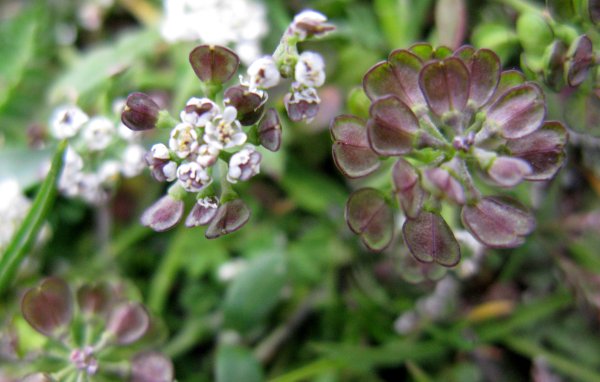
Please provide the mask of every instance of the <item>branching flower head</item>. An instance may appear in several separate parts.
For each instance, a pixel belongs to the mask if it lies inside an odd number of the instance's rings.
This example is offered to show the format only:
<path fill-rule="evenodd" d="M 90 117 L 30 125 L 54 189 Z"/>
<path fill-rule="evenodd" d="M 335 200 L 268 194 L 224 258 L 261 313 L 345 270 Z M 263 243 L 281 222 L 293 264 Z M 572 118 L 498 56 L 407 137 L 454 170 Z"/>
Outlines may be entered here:
<path fill-rule="evenodd" d="M 391 183 L 395 197 L 406 218 L 402 228 L 404 240 L 413 255 L 419 260 L 453 266 L 460 260 L 460 249 L 451 229 L 441 214 L 441 205 L 446 202 L 460 206 L 463 225 L 480 241 L 489 247 L 514 247 L 520 245 L 535 226 L 534 217 L 516 201 L 497 196 L 486 196 L 481 193 L 473 175 L 477 174 L 485 181 L 498 188 L 512 187 L 526 180 L 535 181 L 551 179 L 562 165 L 567 135 L 561 123 L 544 121 L 546 114 L 544 97 L 540 88 L 515 71 L 502 71 L 498 57 L 491 50 L 463 47 L 454 52 L 444 47 L 435 49 L 425 44 L 417 44 L 409 49 L 393 51 L 387 60 L 376 65 L 366 73 L 363 83 L 364 91 L 371 101 L 368 121 L 352 116 L 339 116 L 332 122 L 333 155 L 338 168 L 350 178 L 362 177 L 377 171 L 381 167 L 381 159 L 400 156 L 392 166 Z M 350 228 L 359 235 L 367 246 L 376 250 L 384 249 L 392 240 L 394 228 L 393 213 L 386 195 L 376 188 L 356 190 L 350 197 L 346 207 L 346 215 Z"/>

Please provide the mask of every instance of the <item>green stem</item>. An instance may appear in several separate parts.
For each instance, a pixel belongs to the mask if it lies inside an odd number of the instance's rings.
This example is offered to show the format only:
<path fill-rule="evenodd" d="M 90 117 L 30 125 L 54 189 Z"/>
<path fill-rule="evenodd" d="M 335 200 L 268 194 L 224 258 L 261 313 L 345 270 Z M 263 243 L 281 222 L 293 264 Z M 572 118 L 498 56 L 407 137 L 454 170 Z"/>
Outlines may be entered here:
<path fill-rule="evenodd" d="M 168 343 L 165 346 L 162 350 L 166 355 L 172 358 L 176 358 L 180 355 L 185 353 L 190 349 L 199 344 L 204 338 L 212 333 L 216 328 L 221 319 L 221 315 L 217 313 L 213 313 L 212 315 L 187 320 L 184 325 L 174 338 Z"/>
<path fill-rule="evenodd" d="M 67 141 L 63 139 L 60 143 L 53 157 L 50 170 L 46 178 L 42 184 L 28 213 L 20 227 L 8 246 L 5 252 L 0 259 L 0 295 L 10 286 L 21 263 L 35 241 L 47 215 L 54 201 L 56 193 L 56 189 L 55 185 L 61 170 L 63 163 L 63 155 L 67 145 Z"/>

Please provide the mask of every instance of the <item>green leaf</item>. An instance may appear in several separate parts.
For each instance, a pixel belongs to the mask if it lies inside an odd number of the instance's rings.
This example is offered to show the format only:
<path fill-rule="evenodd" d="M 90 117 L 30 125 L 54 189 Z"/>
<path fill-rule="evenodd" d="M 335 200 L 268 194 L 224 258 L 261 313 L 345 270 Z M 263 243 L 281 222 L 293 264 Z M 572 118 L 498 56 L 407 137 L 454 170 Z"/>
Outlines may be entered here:
<path fill-rule="evenodd" d="M 63 164 L 63 155 L 68 142 L 62 141 L 59 145 L 53 157 L 51 167 L 47 176 L 42 184 L 28 213 L 21 226 L 7 247 L 5 252 L 0 259 L 0 294 L 2 294 L 10 285 L 20 264 L 35 241 L 47 215 L 54 201 L 56 193 L 56 182 Z"/>
<path fill-rule="evenodd" d="M 27 65 L 31 60 L 35 50 L 37 19 L 38 15 L 35 9 L 22 12 L 15 17 L 6 21 L 0 23 L 0 64 L 0 109 L 8 101 L 11 92 L 20 81 L 27 68 Z"/>
<path fill-rule="evenodd" d="M 44 161 L 49 160 L 51 156 L 50 150 L 33 150 L 25 148 L 9 148 L 3 148 L 0 152 L 0 179 L 5 178 L 15 178 L 22 188 L 27 188 L 40 180 L 40 170 Z"/>
<path fill-rule="evenodd" d="M 282 254 L 268 254 L 251 260 L 247 269 L 240 274 L 234 281 L 227 291 L 224 303 L 224 327 L 246 332 L 254 327 L 271 312 L 280 298 L 281 291 L 286 281 L 287 267 L 286 260 Z"/>
<path fill-rule="evenodd" d="M 153 29 L 141 30 L 124 34 L 115 42 L 91 50 L 72 63 L 70 67 L 54 84 L 50 92 L 50 99 L 56 102 L 69 95 L 75 94 L 80 95 L 85 94 L 97 88 L 108 79 L 124 71 L 133 64 L 141 57 L 152 52 L 155 46 L 160 40 L 159 34 Z"/>
<path fill-rule="evenodd" d="M 259 363 L 250 351 L 245 347 L 237 345 L 221 345 L 217 351 L 216 368 L 216 382 L 259 382 L 264 381 L 263 372 Z"/>

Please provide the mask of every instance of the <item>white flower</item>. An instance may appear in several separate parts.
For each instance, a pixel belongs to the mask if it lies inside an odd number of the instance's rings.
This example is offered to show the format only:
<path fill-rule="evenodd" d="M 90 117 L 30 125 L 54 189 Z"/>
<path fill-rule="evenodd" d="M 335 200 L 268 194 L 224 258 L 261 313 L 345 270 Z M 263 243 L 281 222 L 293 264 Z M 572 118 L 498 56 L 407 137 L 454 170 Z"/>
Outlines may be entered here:
<path fill-rule="evenodd" d="M 198 147 L 198 134 L 195 128 L 191 124 L 183 122 L 179 124 L 171 131 L 169 143 L 169 148 L 179 157 L 183 159 L 196 151 Z"/>
<path fill-rule="evenodd" d="M 218 278 L 221 282 L 227 282 L 231 281 L 244 270 L 247 268 L 247 260 L 241 259 L 235 259 L 228 262 L 224 263 L 219 267 L 217 272 Z"/>
<path fill-rule="evenodd" d="M 212 179 L 205 169 L 196 162 L 183 162 L 177 170 L 177 177 L 179 182 L 187 192 L 199 192 L 203 188 L 212 182 Z"/>
<path fill-rule="evenodd" d="M 58 181 L 58 189 L 65 195 L 71 197 L 79 195 L 80 191 L 80 179 L 82 174 L 82 170 L 84 165 L 83 160 L 79 154 L 69 145 L 65 151 L 63 168 Z"/>
<path fill-rule="evenodd" d="M 218 106 L 211 100 L 207 98 L 199 98 L 193 97 L 186 103 L 186 107 L 181 111 L 180 116 L 181 120 L 197 127 L 204 127 L 208 121 L 212 119 L 218 115 L 220 111 Z"/>
<path fill-rule="evenodd" d="M 177 163 L 173 161 L 169 162 L 163 166 L 162 171 L 167 181 L 172 181 L 176 179 L 177 177 Z"/>
<path fill-rule="evenodd" d="M 325 65 L 323 59 L 320 54 L 314 52 L 306 51 L 300 55 L 295 67 L 295 80 L 301 84 L 310 87 L 320 87 L 325 81 Z"/>
<path fill-rule="evenodd" d="M 204 144 L 199 147 L 198 151 L 198 155 L 196 160 L 202 167 L 207 168 L 211 166 L 215 163 L 217 159 L 219 154 L 219 150 L 213 146 L 206 144 Z"/>
<path fill-rule="evenodd" d="M 138 175 L 142 172 L 145 167 L 145 162 L 144 158 L 147 151 L 140 145 L 136 144 L 132 144 L 127 146 L 123 154 L 123 159 L 121 169 L 122 174 L 126 177 L 133 177 Z"/>
<path fill-rule="evenodd" d="M 237 183 L 237 180 L 246 181 L 260 172 L 260 164 L 262 157 L 260 153 L 258 153 L 252 145 L 246 145 L 243 149 L 236 153 L 230 158 L 227 180 L 232 183 Z"/>
<path fill-rule="evenodd" d="M 80 129 L 89 119 L 89 117 L 82 110 L 75 106 L 70 106 L 62 106 L 56 109 L 53 114 L 50 121 L 50 128 L 52 135 L 58 139 L 70 138 L 76 135 Z"/>
<path fill-rule="evenodd" d="M 82 138 L 86 148 L 93 151 L 97 151 L 104 150 L 110 144 L 115 133 L 115 126 L 111 120 L 102 116 L 97 116 L 90 119 L 88 123 L 84 127 L 82 133 Z"/>
<path fill-rule="evenodd" d="M 114 185 L 118 181 L 119 177 L 121 164 L 116 160 L 108 160 L 103 162 L 100 167 L 98 172 L 98 176 L 100 183 L 110 185 Z"/>
<path fill-rule="evenodd" d="M 5 179 L 0 182 L 0 211 L 0 240 L 0 254 L 4 250 L 21 224 L 29 210 L 31 203 L 23 194 L 17 181 L 13 179 Z"/>
<path fill-rule="evenodd" d="M 327 18 L 321 13 L 311 10 L 305 10 L 295 16 L 289 28 L 289 33 L 296 35 L 301 41 L 306 39 L 310 35 L 321 36 L 334 29 L 332 25 L 326 24 Z"/>
<path fill-rule="evenodd" d="M 266 35 L 268 28 L 266 17 L 266 10 L 263 4 L 257 1 L 247 0 L 164 0 L 165 16 L 161 28 L 161 33 L 166 40 L 172 42 L 184 40 L 189 41 L 201 41 L 208 44 L 223 45 L 233 44 L 236 52 L 240 46 L 242 53 L 240 57 L 247 65 L 258 57 L 260 51 L 258 47 L 261 38 Z"/>
<path fill-rule="evenodd" d="M 79 194 L 83 200 L 91 204 L 97 205 L 105 202 L 108 198 L 108 192 L 102 186 L 102 180 L 98 174 L 90 173 L 82 173 L 79 182 Z"/>
<path fill-rule="evenodd" d="M 236 108 L 232 106 L 227 106 L 222 115 L 218 116 L 213 120 L 208 122 L 205 128 L 204 141 L 208 144 L 219 150 L 226 149 L 233 147 L 242 145 L 246 141 L 247 137 L 245 133 L 242 131 L 241 124 L 236 120 L 237 112 Z"/>
<path fill-rule="evenodd" d="M 137 141 L 140 137 L 141 136 L 141 132 L 135 131 L 130 129 L 125 125 L 123 123 L 119 123 L 117 130 L 117 132 L 120 138 L 124 140 L 129 142 L 133 142 Z"/>
<path fill-rule="evenodd" d="M 267 89 L 276 86 L 280 80 L 280 72 L 274 60 L 271 56 L 266 56 L 256 60 L 248 67 L 247 72 L 250 78 L 249 85 L 251 90 L 256 89 Z"/>
<path fill-rule="evenodd" d="M 164 160 L 168 160 L 170 159 L 170 155 L 169 150 L 165 145 L 161 143 L 157 143 L 152 146 L 151 151 L 150 151 L 153 158 Z"/>

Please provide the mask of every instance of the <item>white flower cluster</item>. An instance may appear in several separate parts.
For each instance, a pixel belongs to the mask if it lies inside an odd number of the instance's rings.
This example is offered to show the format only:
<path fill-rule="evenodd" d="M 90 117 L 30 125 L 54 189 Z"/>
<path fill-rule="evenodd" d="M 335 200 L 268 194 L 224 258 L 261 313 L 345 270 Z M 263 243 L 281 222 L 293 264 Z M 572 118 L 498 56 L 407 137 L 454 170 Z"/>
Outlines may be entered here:
<path fill-rule="evenodd" d="M 207 186 L 212 183 L 212 167 L 216 162 L 221 151 L 241 148 L 230 156 L 227 180 L 232 183 L 239 181 L 244 181 L 259 173 L 261 156 L 252 145 L 248 144 L 242 147 L 247 140 L 247 136 L 237 118 L 237 109 L 232 106 L 227 106 L 222 110 L 218 105 L 208 98 L 191 98 L 179 115 L 181 120 L 171 131 L 168 146 L 161 143 L 155 144 L 151 149 L 147 162 L 156 180 L 163 181 L 177 181 L 182 188 L 189 192 L 199 192 Z"/>
<path fill-rule="evenodd" d="M 260 41 L 268 31 L 268 24 L 266 18 L 266 10 L 263 4 L 257 1 L 249 0 L 164 0 L 165 15 L 161 30 L 162 36 L 169 42 L 182 41 L 200 41 L 207 44 L 224 45 L 233 44 L 233 48 L 239 55 L 243 62 L 249 63 L 261 55 Z"/>
<path fill-rule="evenodd" d="M 0 254 L 3 252 L 24 219 L 31 205 L 31 201 L 24 196 L 17 181 L 13 179 L 5 179 L 0 182 L 0 211 L 0 220 L 3 224 L 0 224 Z"/>
<path fill-rule="evenodd" d="M 66 151 L 63 169 L 58 182 L 58 188 L 66 197 L 79 197 L 91 204 L 99 204 L 105 202 L 121 176 L 128 178 L 133 177 L 141 173 L 145 167 L 144 157 L 146 152 L 139 142 L 139 133 L 134 132 L 121 124 L 117 125 L 109 118 L 102 116 L 90 117 L 78 107 L 71 105 L 67 105 L 57 108 L 50 119 L 50 130 L 53 136 L 58 139 L 69 139 L 69 144 Z"/>

